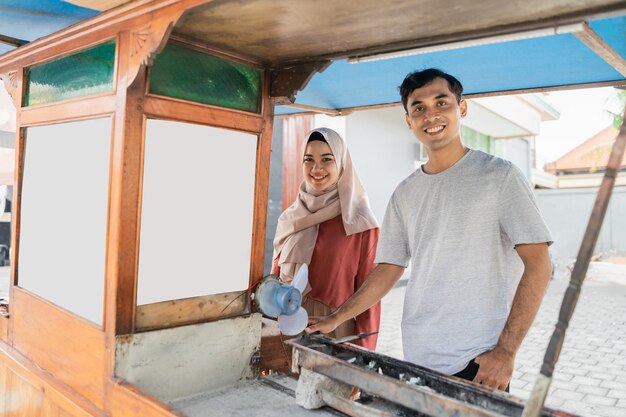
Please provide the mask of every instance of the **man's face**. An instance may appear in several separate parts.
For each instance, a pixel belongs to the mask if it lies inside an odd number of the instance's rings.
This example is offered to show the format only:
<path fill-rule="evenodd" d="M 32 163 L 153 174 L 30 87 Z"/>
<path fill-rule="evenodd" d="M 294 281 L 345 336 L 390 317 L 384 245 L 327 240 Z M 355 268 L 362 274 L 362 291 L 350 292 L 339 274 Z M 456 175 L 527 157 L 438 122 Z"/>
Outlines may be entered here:
<path fill-rule="evenodd" d="M 459 105 L 455 95 L 451 92 L 447 81 L 441 77 L 436 79 L 420 88 L 415 90 L 408 96 L 406 120 L 409 128 L 420 142 L 430 151 L 435 151 L 443 149 L 460 139 L 460 119 L 466 115 L 467 109 L 467 103 L 463 99 Z"/>

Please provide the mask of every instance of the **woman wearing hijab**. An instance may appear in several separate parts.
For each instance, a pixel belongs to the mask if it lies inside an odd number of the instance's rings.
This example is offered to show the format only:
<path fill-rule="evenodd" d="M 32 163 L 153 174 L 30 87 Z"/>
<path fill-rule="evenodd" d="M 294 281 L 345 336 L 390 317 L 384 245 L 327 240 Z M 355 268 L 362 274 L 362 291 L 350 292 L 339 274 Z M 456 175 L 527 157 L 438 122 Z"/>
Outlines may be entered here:
<path fill-rule="evenodd" d="M 326 316 L 336 309 L 358 289 L 375 266 L 373 262 L 379 233 L 378 224 L 370 208 L 365 191 L 354 169 L 346 144 L 338 133 L 328 128 L 317 128 L 307 135 L 303 152 L 302 166 L 304 179 L 295 202 L 279 216 L 275 239 L 272 274 L 280 275 L 282 281 L 290 283 L 301 264 L 307 264 L 309 269 L 309 291 L 305 290 L 303 305 L 310 316 Z M 347 321 L 328 335 L 336 338 L 361 333 L 378 332 L 380 322 L 380 302 L 352 320 Z M 373 335 L 355 342 L 362 346 L 374 350 L 378 335 Z"/>

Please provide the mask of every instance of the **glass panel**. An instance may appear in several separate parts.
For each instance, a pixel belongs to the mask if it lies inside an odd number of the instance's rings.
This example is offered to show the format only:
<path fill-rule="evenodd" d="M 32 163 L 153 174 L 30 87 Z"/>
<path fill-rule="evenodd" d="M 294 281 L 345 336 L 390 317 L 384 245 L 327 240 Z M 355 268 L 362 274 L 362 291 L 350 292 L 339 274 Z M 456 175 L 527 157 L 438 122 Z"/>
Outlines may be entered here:
<path fill-rule="evenodd" d="M 113 90 L 113 82 L 116 41 L 111 41 L 86 50 L 29 68 L 26 72 L 28 82 L 25 101 L 25 106 L 43 104 L 76 97 L 109 91 Z"/>
<path fill-rule="evenodd" d="M 20 245 L 18 266 L 20 286 L 78 315 L 98 324 L 102 323 L 104 295 L 104 275 L 111 124 L 111 117 L 61 124 L 28 128 L 27 132 L 21 204 Z"/>
<path fill-rule="evenodd" d="M 235 109 L 258 113 L 260 112 L 262 70 L 245 65 L 229 61 L 176 45 L 169 44 L 155 60 L 150 73 L 150 93 Z"/>
<path fill-rule="evenodd" d="M 470 148 L 480 150 L 489 153 L 494 154 L 494 139 L 491 137 L 472 129 L 465 126 L 461 126 L 461 134 L 463 139 L 463 143 Z"/>
<path fill-rule="evenodd" d="M 199 125 L 148 119 L 146 130 L 137 304 L 141 305 L 165 301 L 248 289 L 251 251 L 257 137 L 249 134 Z"/>

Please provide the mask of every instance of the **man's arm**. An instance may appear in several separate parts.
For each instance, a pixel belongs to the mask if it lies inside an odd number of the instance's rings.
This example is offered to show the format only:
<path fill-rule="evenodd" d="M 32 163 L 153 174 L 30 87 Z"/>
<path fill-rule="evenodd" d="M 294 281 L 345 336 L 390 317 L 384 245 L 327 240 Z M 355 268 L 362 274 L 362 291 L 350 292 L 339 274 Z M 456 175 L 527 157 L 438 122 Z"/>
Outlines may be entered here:
<path fill-rule="evenodd" d="M 517 288 L 509 316 L 495 348 L 477 357 L 475 362 L 479 364 L 479 369 L 474 381 L 493 388 L 503 390 L 507 387 L 513 375 L 515 356 L 539 309 L 544 293 L 550 278 L 552 268 L 547 243 L 517 245 L 516 249 L 524 265 L 524 272 Z"/>
<path fill-rule="evenodd" d="M 361 287 L 332 314 L 323 318 L 319 321 L 315 322 L 316 318 L 311 318 L 314 323 L 305 329 L 305 332 L 310 333 L 318 331 L 322 333 L 327 333 L 331 332 L 344 322 L 360 314 L 369 308 L 377 302 L 392 289 L 395 284 L 400 278 L 405 270 L 405 267 L 389 264 L 379 264 L 369 275 Z"/>

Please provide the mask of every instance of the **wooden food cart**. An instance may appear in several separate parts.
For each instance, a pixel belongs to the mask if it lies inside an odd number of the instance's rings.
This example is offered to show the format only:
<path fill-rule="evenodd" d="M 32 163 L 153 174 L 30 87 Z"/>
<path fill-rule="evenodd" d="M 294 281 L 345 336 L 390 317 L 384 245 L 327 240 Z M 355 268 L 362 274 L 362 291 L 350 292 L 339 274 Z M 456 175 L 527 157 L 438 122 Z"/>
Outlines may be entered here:
<path fill-rule="evenodd" d="M 203 0 L 137 0 L 116 7 L 0 56 L 0 74 L 17 110 L 17 129 L 9 317 L 0 317 L 0 414 L 15 416 L 85 416 L 330 415 L 333 410 L 305 411 L 294 404 L 289 380 L 279 377 L 267 382 L 259 376 L 259 366 L 284 352 L 261 349 L 262 319 L 252 308 L 251 292 L 262 278 L 273 118 L 277 114 L 311 111 L 340 115 L 357 109 L 396 104 L 396 86 L 408 70 L 440 63 L 449 72 L 467 71 L 469 96 L 625 84 L 624 37 L 626 3 L 616 0 L 499 2 L 375 1 Z M 440 415 L 504 415 L 456 400 L 461 408 L 444 408 Z M 488 60 L 484 49 L 506 55 L 512 61 Z M 520 68 L 521 51 L 534 51 Z M 434 410 L 418 403 L 412 412 Z M 416 388 L 423 398 L 430 398 L 426 389 Z M 437 61 L 444 50 L 457 51 Z M 567 66 L 563 72 L 549 62 Z"/>

